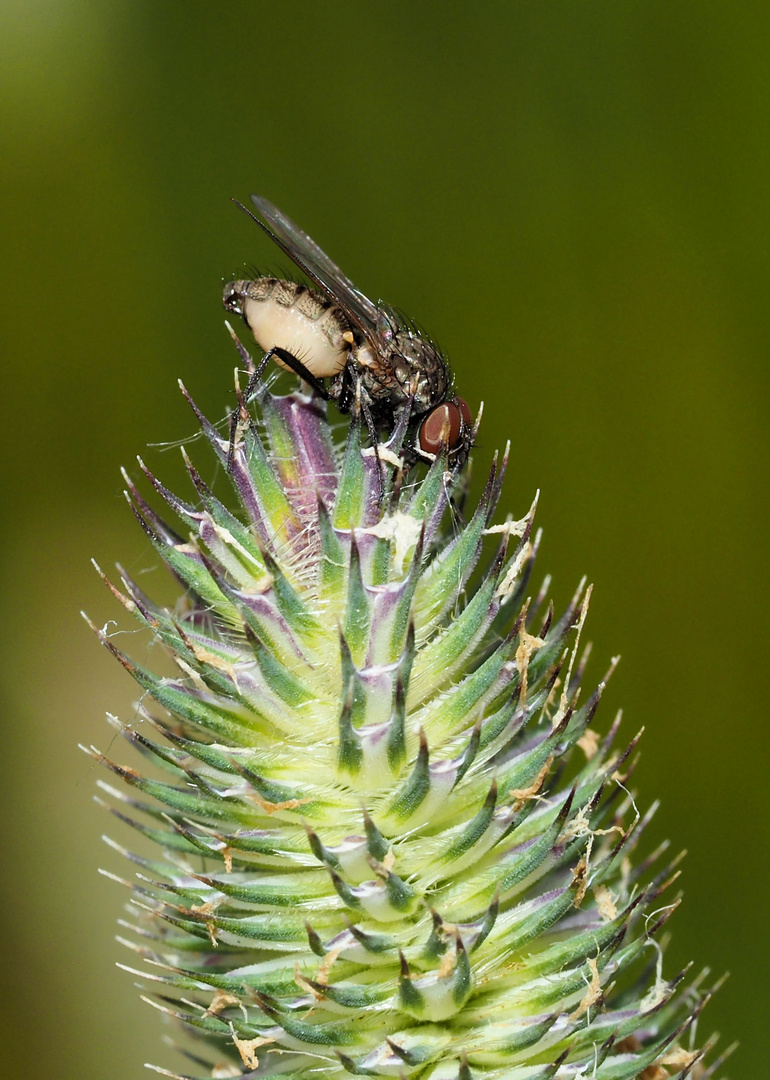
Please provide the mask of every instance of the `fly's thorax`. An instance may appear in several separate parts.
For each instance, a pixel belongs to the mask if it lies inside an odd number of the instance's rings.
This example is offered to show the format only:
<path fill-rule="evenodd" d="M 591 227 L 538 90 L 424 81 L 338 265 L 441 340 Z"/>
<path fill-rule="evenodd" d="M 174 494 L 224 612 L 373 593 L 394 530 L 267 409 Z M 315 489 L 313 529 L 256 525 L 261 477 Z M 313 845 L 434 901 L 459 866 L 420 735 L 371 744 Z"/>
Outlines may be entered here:
<path fill-rule="evenodd" d="M 336 375 L 346 364 L 350 349 L 350 325 L 342 310 L 321 294 L 300 283 L 269 277 L 264 277 L 249 281 L 229 282 L 224 291 L 224 305 L 226 309 L 241 315 L 251 330 L 257 343 L 266 352 L 275 347 L 283 348 L 299 359 L 314 376 L 324 378 Z M 281 367 L 287 366 L 276 358 Z"/>
<path fill-rule="evenodd" d="M 449 378 L 446 362 L 434 345 L 412 331 L 400 330 L 395 333 L 379 356 L 379 363 L 368 368 L 366 381 L 371 384 L 368 388 L 372 398 L 382 400 L 389 399 L 393 408 L 409 400 L 414 394 L 414 408 L 417 413 L 423 412 L 444 399 L 448 390 Z"/>

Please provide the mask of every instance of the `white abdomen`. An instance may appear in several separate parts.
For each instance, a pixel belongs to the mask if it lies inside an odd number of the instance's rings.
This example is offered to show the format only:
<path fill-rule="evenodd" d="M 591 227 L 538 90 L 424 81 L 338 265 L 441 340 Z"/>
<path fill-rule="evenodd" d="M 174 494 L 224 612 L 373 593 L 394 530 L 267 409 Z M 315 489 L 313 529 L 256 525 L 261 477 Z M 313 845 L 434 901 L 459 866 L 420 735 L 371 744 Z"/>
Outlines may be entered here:
<path fill-rule="evenodd" d="M 260 347 L 266 351 L 278 346 L 291 353 L 317 378 L 333 377 L 341 371 L 349 358 L 351 336 L 348 321 L 340 308 L 306 286 L 273 278 L 260 278 L 254 281 L 233 282 L 228 287 L 231 297 L 234 293 L 239 296 L 241 312 Z M 288 370 L 288 366 L 275 356 L 276 363 Z"/>

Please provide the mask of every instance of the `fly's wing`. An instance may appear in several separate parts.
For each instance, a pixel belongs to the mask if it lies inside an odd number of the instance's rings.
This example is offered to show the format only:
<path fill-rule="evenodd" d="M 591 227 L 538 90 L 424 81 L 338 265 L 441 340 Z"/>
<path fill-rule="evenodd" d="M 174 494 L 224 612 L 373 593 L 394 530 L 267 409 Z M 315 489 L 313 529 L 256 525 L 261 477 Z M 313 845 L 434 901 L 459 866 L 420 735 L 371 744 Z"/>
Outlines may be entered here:
<path fill-rule="evenodd" d="M 339 305 L 369 340 L 382 333 L 383 313 L 378 307 L 356 288 L 350 280 L 310 237 L 286 215 L 265 198 L 252 194 L 251 199 L 259 213 L 269 223 L 270 227 L 258 218 L 254 219 L 273 240 L 333 301 Z"/>

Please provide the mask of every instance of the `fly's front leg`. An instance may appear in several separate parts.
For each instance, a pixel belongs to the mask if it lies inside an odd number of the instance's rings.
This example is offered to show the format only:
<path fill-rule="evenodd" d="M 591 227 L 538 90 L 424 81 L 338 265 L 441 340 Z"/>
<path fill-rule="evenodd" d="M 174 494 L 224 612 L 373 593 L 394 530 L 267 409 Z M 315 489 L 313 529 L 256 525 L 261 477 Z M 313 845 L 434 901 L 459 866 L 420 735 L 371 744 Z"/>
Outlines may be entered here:
<path fill-rule="evenodd" d="M 275 346 L 268 350 L 257 368 L 250 378 L 245 393 L 245 400 L 248 401 L 259 383 L 267 365 L 272 358 L 276 358 L 311 386 L 314 391 L 325 401 L 330 400 L 330 396 L 325 386 L 320 381 L 299 359 L 286 349 Z"/>
<path fill-rule="evenodd" d="M 270 360 L 276 357 L 311 386 L 314 391 L 326 401 L 330 400 L 330 396 L 324 385 L 312 374 L 300 360 L 287 350 L 276 346 L 267 351 L 260 363 L 250 377 L 243 396 L 239 396 L 239 405 L 231 412 L 229 442 L 227 456 L 227 471 L 232 471 L 234 444 L 239 414 L 251 398 L 261 381 L 264 372 Z"/>
<path fill-rule="evenodd" d="M 347 414 L 352 412 L 356 399 L 357 383 L 354 382 L 351 365 L 347 364 L 337 376 L 332 380 L 330 398 L 336 402 L 337 407 L 341 413 Z"/>
<path fill-rule="evenodd" d="M 259 364 L 252 373 L 247 384 L 244 394 L 244 400 L 248 402 L 256 389 L 261 380 L 265 370 L 274 350 L 270 350 L 265 355 Z"/>
<path fill-rule="evenodd" d="M 233 468 L 235 445 L 240 409 L 240 402 L 245 399 L 241 398 L 238 406 L 232 410 L 230 417 L 228 446 L 226 458 L 226 469 L 228 473 L 232 473 Z"/>

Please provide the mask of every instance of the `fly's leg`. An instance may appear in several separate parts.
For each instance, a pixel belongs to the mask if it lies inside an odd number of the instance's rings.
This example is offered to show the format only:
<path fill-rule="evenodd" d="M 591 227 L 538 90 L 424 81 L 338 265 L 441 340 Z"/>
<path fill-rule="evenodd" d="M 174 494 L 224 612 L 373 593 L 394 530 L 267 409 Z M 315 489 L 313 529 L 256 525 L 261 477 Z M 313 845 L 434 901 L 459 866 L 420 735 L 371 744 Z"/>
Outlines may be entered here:
<path fill-rule="evenodd" d="M 240 397 L 239 405 L 231 411 L 230 418 L 228 446 L 226 460 L 226 469 L 228 473 L 232 473 L 237 426 L 240 412 L 240 404 L 244 399 Z"/>
<path fill-rule="evenodd" d="M 259 364 L 252 373 L 247 384 L 244 394 L 244 400 L 248 402 L 261 380 L 268 363 L 271 357 L 272 350 L 267 352 Z"/>
<path fill-rule="evenodd" d="M 351 365 L 347 364 L 339 375 L 334 378 L 331 388 L 332 392 L 331 396 L 336 401 L 337 407 L 341 413 L 346 414 L 351 412 L 356 401 L 358 381 L 354 384 Z"/>
<path fill-rule="evenodd" d="M 357 402 L 360 412 L 363 416 L 371 442 L 374 453 L 377 469 L 380 502 L 384 504 L 385 494 L 385 485 L 383 471 L 383 464 L 379 452 L 378 435 L 375 423 L 368 402 L 361 396 L 357 395 Z"/>
<path fill-rule="evenodd" d="M 229 442 L 227 456 L 227 469 L 230 473 L 232 469 L 235 437 L 239 415 L 254 393 L 270 360 L 275 356 L 284 363 L 302 379 L 308 383 L 316 393 L 326 401 L 330 400 L 330 395 L 324 386 L 306 367 L 300 360 L 287 350 L 276 346 L 267 351 L 265 355 L 250 377 L 244 393 L 239 399 L 239 406 L 232 411 L 230 418 Z"/>
<path fill-rule="evenodd" d="M 329 392 L 316 376 L 312 374 L 302 362 L 289 351 L 279 346 L 274 346 L 265 355 L 257 368 L 251 376 L 245 392 L 245 400 L 248 401 L 259 383 L 266 367 L 272 358 L 276 357 L 299 376 L 303 380 L 308 383 L 317 394 L 324 400 L 330 400 Z"/>
<path fill-rule="evenodd" d="M 394 412 L 394 425 L 391 433 L 387 441 L 387 449 L 397 455 L 401 465 L 395 469 L 391 494 L 390 502 L 392 509 L 397 506 L 400 492 L 404 478 L 411 466 L 409 458 L 409 447 L 403 444 L 407 434 L 414 401 L 413 394 L 406 403 Z"/>
<path fill-rule="evenodd" d="M 371 411 L 369 396 L 364 386 L 360 374 L 351 375 L 349 366 L 342 372 L 343 376 L 337 399 L 337 407 L 343 412 L 350 412 L 358 422 L 363 417 L 376 461 L 380 501 L 384 500 L 385 490 L 381 457 L 379 453 L 377 428 Z"/>

